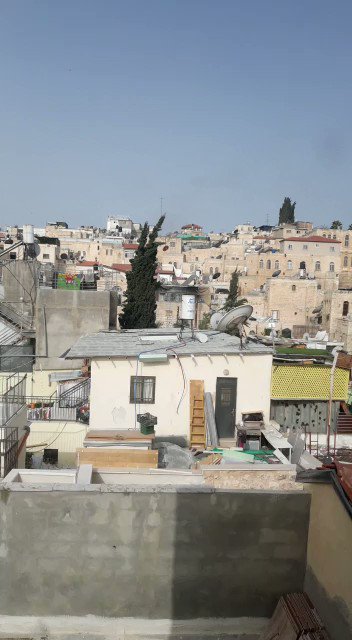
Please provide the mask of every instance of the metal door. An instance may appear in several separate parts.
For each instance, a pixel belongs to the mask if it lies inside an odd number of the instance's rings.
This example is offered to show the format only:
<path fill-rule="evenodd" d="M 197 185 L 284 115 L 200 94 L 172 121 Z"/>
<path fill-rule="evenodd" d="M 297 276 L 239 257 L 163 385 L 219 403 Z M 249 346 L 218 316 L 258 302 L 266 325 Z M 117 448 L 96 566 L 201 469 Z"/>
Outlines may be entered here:
<path fill-rule="evenodd" d="M 216 400 L 215 413 L 216 425 L 219 438 L 234 438 L 234 433 L 236 410 L 237 386 L 237 378 L 219 377 L 218 376 L 216 386 Z"/>

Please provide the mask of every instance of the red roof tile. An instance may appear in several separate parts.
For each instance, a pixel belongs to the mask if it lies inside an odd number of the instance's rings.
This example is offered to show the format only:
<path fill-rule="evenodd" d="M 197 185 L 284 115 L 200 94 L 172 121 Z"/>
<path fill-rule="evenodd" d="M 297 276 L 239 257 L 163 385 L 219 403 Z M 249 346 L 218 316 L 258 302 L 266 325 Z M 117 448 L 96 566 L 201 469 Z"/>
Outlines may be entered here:
<path fill-rule="evenodd" d="M 117 271 L 126 272 L 128 272 L 132 270 L 132 265 L 130 264 L 121 264 L 115 263 L 111 265 L 111 268 Z"/>
<path fill-rule="evenodd" d="M 301 242 L 302 243 L 312 242 L 317 243 L 335 243 L 342 244 L 339 240 L 327 238 L 322 236 L 315 235 L 313 236 L 309 236 L 293 237 L 285 238 L 279 241 Z"/>
<path fill-rule="evenodd" d="M 124 249 L 133 250 L 137 250 L 139 245 L 134 243 L 127 243 L 122 245 Z"/>

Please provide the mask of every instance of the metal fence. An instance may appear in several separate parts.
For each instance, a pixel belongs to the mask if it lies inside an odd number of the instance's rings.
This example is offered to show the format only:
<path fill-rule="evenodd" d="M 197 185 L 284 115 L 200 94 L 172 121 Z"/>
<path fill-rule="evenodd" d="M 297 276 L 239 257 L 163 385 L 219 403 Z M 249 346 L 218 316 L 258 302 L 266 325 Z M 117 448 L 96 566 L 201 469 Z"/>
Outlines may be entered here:
<path fill-rule="evenodd" d="M 17 465 L 18 449 L 18 439 L 19 435 L 17 426 L 15 428 L 3 426 L 0 429 L 0 477 L 3 478 Z"/>
<path fill-rule="evenodd" d="M 9 376 L 0 376 L 0 425 L 5 425 L 21 408 L 25 403 L 26 379 L 26 374 L 15 373 Z"/>

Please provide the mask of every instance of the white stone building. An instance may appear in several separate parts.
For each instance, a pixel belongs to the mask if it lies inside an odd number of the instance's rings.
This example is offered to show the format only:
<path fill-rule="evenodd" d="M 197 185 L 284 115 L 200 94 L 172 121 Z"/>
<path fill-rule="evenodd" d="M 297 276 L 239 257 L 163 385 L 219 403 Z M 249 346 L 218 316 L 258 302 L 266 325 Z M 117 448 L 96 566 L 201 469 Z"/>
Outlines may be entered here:
<path fill-rule="evenodd" d="M 238 338 L 214 331 L 202 332 L 206 342 L 201 342 L 193 338 L 189 331 L 179 338 L 179 329 L 132 330 L 117 332 L 102 332 L 80 338 L 67 354 L 68 358 L 90 358 L 91 367 L 90 429 L 139 428 L 137 414 L 148 412 L 157 417 L 156 435 L 164 437 L 178 437 L 188 442 L 190 438 L 190 381 L 195 380 L 204 380 L 204 391 L 212 394 L 219 437 L 233 437 L 234 426 L 242 420 L 243 414 L 261 412 L 265 421 L 269 421 L 272 356 L 272 350 L 260 344 L 247 343 L 242 349 Z"/>

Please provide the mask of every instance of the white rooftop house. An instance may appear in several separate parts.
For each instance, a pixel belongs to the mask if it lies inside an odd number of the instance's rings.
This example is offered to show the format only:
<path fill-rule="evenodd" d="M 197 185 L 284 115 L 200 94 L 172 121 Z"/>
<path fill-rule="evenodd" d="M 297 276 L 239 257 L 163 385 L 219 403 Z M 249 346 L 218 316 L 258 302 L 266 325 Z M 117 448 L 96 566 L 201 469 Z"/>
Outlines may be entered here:
<path fill-rule="evenodd" d="M 67 354 L 66 358 L 90 358 L 91 364 L 90 429 L 115 429 L 138 428 L 137 414 L 148 412 L 157 417 L 156 436 L 178 437 L 188 443 L 190 439 L 190 381 L 199 380 L 204 381 L 204 392 L 210 392 L 213 399 L 218 434 L 220 438 L 233 438 L 235 424 L 240 422 L 244 414 L 261 412 L 265 422 L 269 422 L 272 355 L 272 350 L 258 343 L 247 343 L 241 349 L 240 340 L 236 337 L 216 331 L 202 332 L 202 342 L 192 336 L 191 331 L 184 331 L 181 337 L 179 329 L 149 329 L 102 332 L 80 338 Z"/>
<path fill-rule="evenodd" d="M 131 218 L 122 216 L 109 216 L 107 220 L 107 227 L 106 225 L 107 232 L 115 232 L 119 233 L 124 236 L 129 236 L 133 232 L 134 228 L 133 222 L 132 222 Z"/>

